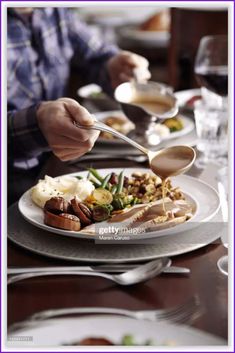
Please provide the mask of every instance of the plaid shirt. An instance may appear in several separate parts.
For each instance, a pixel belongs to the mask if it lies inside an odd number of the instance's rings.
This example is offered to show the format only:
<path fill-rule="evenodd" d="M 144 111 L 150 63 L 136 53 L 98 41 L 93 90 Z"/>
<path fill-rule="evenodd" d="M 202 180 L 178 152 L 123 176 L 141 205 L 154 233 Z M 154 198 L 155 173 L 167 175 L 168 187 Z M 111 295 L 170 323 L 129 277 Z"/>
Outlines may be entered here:
<path fill-rule="evenodd" d="M 70 70 L 70 65 L 72 58 L 78 71 L 87 82 L 94 82 L 100 84 L 106 92 L 111 92 L 108 75 L 104 65 L 108 59 L 117 53 L 118 49 L 114 46 L 106 45 L 98 38 L 93 36 L 85 24 L 78 20 L 73 10 L 64 8 L 36 8 L 29 18 L 19 15 L 12 9 L 8 10 L 7 56 L 8 70 L 7 74 L 8 104 L 8 147 L 10 163 L 27 169 L 37 164 L 37 157 L 43 152 L 48 150 L 47 144 L 38 126 L 36 118 L 36 108 L 41 101 L 52 100 L 65 96 Z"/>

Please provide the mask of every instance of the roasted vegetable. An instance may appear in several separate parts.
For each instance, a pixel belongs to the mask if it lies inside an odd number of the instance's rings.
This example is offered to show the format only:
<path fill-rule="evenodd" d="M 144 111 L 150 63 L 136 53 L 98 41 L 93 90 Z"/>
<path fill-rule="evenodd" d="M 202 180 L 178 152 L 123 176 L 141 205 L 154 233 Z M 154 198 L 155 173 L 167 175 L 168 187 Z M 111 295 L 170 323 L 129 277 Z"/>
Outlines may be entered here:
<path fill-rule="evenodd" d="M 110 208 L 108 206 L 104 205 L 95 205 L 92 212 L 93 216 L 93 220 L 97 222 L 103 221 L 109 218 L 111 214 Z"/>
<path fill-rule="evenodd" d="M 114 194 L 117 192 L 117 185 L 113 185 L 111 189 L 111 193 Z"/>
<path fill-rule="evenodd" d="M 102 185 L 101 183 L 101 188 L 104 188 L 104 190 L 107 186 L 111 177 L 111 174 L 108 174 L 103 180 Z"/>
<path fill-rule="evenodd" d="M 124 178 L 123 171 L 121 172 L 120 173 L 118 177 L 118 178 L 117 193 L 121 193 L 123 188 Z"/>
<path fill-rule="evenodd" d="M 89 181 L 92 182 L 96 189 L 97 188 L 101 187 L 101 184 L 99 183 L 91 177 L 90 176 Z"/>
<path fill-rule="evenodd" d="M 90 168 L 88 169 L 91 174 L 101 183 L 103 182 L 103 179 L 96 169 L 92 168 Z"/>
<path fill-rule="evenodd" d="M 139 203 L 140 203 L 140 201 L 137 197 L 133 197 L 133 199 L 131 203 L 133 206 Z"/>
<path fill-rule="evenodd" d="M 97 204 L 106 205 L 111 204 L 113 200 L 113 198 L 112 194 L 108 190 L 100 188 L 98 188 L 94 190 L 92 195 L 96 201 Z"/>
<path fill-rule="evenodd" d="M 182 130 L 183 128 L 184 127 L 182 122 L 180 118 L 171 118 L 166 120 L 165 120 L 163 124 L 169 128 L 170 132 L 174 132 Z"/>
<path fill-rule="evenodd" d="M 120 210 L 124 209 L 125 206 L 124 205 L 122 198 L 116 197 L 114 197 L 112 204 L 112 205 L 115 211 L 116 210 Z"/>
<path fill-rule="evenodd" d="M 135 345 L 134 337 L 131 335 L 125 335 L 122 339 L 121 345 L 127 346 L 131 346 Z"/>
<path fill-rule="evenodd" d="M 115 193 L 113 200 L 112 205 L 114 209 L 115 210 L 119 210 L 123 209 L 129 205 L 133 202 L 134 198 L 132 195 L 127 195 L 123 192 L 124 193 L 116 194 Z"/>

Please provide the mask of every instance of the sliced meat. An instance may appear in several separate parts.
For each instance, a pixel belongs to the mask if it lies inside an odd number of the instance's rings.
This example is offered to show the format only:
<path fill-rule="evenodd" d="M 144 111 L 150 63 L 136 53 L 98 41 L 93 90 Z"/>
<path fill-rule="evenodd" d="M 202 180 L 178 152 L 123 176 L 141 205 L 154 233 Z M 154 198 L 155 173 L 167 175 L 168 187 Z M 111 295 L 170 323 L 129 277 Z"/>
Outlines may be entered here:
<path fill-rule="evenodd" d="M 173 219 L 167 220 L 167 216 L 159 216 L 159 217 L 143 223 L 136 228 L 143 230 L 142 231 L 143 234 L 145 230 L 146 231 L 159 231 L 164 229 L 173 227 L 186 221 L 186 216 L 178 217 L 177 217 Z"/>
<path fill-rule="evenodd" d="M 74 215 L 73 215 L 66 213 L 62 213 L 58 215 L 52 213 L 46 210 L 44 210 L 44 223 L 52 227 L 68 230 L 73 231 L 78 231 L 82 228 L 81 227 L 80 219 Z"/>
<path fill-rule="evenodd" d="M 80 219 L 82 224 L 86 226 L 86 225 L 90 225 L 92 222 L 92 214 L 90 210 L 85 204 L 78 201 L 79 200 L 75 198 L 71 200 L 71 206 L 74 214 Z"/>
<path fill-rule="evenodd" d="M 88 346 L 110 346 L 114 345 L 111 341 L 105 338 L 99 337 L 92 337 L 84 339 L 79 342 L 79 345 Z"/>
<path fill-rule="evenodd" d="M 55 214 L 63 213 L 67 213 L 69 208 L 69 202 L 67 201 L 62 197 L 53 197 L 47 201 L 46 202 L 44 208 L 44 210 L 51 212 Z"/>

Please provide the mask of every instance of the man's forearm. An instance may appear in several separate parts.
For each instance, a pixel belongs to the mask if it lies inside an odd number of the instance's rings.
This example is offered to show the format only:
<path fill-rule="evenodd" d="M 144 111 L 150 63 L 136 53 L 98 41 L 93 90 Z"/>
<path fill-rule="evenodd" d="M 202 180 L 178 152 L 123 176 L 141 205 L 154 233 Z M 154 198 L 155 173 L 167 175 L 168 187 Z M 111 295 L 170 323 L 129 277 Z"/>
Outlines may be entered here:
<path fill-rule="evenodd" d="M 38 126 L 36 113 L 38 105 L 39 104 L 35 104 L 28 108 L 22 110 L 16 111 L 8 111 L 8 151 L 10 158 L 14 160 L 19 159 L 23 159 L 38 157 L 41 153 L 49 150 L 47 143 L 45 139 Z"/>

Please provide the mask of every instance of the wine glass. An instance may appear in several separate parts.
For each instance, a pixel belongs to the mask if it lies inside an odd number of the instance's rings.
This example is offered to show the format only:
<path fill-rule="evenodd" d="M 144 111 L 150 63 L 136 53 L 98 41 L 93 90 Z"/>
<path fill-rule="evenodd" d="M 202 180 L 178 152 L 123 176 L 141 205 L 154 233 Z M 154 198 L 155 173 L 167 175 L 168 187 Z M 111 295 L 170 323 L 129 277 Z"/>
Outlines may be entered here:
<path fill-rule="evenodd" d="M 207 89 L 212 92 L 216 94 L 223 105 L 226 105 L 226 98 L 228 94 L 228 43 L 226 35 L 217 35 L 215 36 L 207 36 L 202 38 L 200 42 L 198 51 L 196 56 L 195 65 L 195 72 L 197 80 L 200 86 Z"/>
<path fill-rule="evenodd" d="M 206 36 L 201 39 L 195 62 L 195 72 L 197 80 L 201 87 L 202 96 L 202 100 L 197 102 L 197 106 L 195 106 L 195 121 L 199 142 L 197 146 L 199 151 L 203 154 L 196 163 L 199 168 L 203 168 L 207 163 L 209 161 L 214 161 L 222 166 L 226 164 L 226 159 L 224 157 L 227 153 L 227 122 L 228 118 L 227 109 L 228 81 L 228 47 L 227 36 L 223 35 L 218 35 L 216 36 Z"/>

